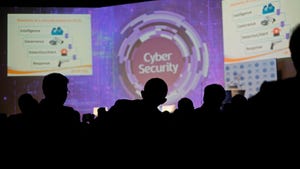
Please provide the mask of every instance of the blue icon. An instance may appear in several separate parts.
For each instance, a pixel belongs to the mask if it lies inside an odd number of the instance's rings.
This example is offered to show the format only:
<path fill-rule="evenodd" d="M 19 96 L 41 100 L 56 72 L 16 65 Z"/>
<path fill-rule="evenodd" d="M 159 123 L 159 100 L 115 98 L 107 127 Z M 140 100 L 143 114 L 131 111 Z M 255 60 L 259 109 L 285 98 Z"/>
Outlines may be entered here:
<path fill-rule="evenodd" d="M 63 29 L 60 27 L 54 27 L 53 29 L 52 27 L 51 35 L 63 35 Z"/>
<path fill-rule="evenodd" d="M 269 5 L 264 5 L 262 12 L 262 14 L 266 14 L 273 13 L 275 10 L 275 8 L 272 3 L 267 4 Z"/>

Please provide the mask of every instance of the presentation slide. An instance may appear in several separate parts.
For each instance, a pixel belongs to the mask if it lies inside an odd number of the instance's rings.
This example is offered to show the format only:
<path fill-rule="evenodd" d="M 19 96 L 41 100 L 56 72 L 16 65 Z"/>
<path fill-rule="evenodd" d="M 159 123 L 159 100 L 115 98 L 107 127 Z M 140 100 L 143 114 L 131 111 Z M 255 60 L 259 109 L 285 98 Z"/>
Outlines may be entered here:
<path fill-rule="evenodd" d="M 285 58 L 290 57 L 290 53 L 288 46 L 291 31 L 294 26 L 300 22 L 300 12 L 299 8 L 300 4 L 300 0 L 232 0 L 222 0 L 223 19 L 224 55 L 225 64 L 265 59 L 278 58 Z"/>
<path fill-rule="evenodd" d="M 7 76 L 42 76 L 52 72 L 59 72 L 66 75 L 92 75 L 92 56 L 91 33 L 91 20 L 89 14 L 12 14 L 8 14 L 7 22 Z"/>
<path fill-rule="evenodd" d="M 45 74 L 52 72 L 61 72 L 69 78 L 69 93 L 65 105 L 72 106 L 81 113 L 92 113 L 96 107 L 111 107 L 117 99 L 141 99 L 141 91 L 146 81 L 153 77 L 160 77 L 167 82 L 169 89 L 166 102 L 161 108 L 170 110 L 176 108 L 178 100 L 185 96 L 192 99 L 196 108 L 203 103 L 203 91 L 205 86 L 212 83 L 218 83 L 224 85 L 224 61 L 222 33 L 222 0 L 162 0 L 103 7 L 75 8 L 34 7 L 1 8 L 1 25 L 8 25 L 1 28 L 1 41 L 9 43 L 1 43 L 1 80 L 2 86 L 0 90 L 0 112 L 10 114 L 19 112 L 17 100 L 20 95 L 26 92 L 30 93 L 39 101 L 44 97 L 42 91 L 42 80 Z"/>
<path fill-rule="evenodd" d="M 225 88 L 228 90 L 239 91 L 243 91 L 245 96 L 248 98 L 256 94 L 260 89 L 261 84 L 265 81 L 270 81 L 277 80 L 279 75 L 277 66 L 279 60 L 290 59 L 289 42 L 292 30 L 296 25 L 300 23 L 300 12 L 298 8 L 300 5 L 300 0 L 222 0 L 222 7 L 223 36 L 224 48 L 224 67 Z"/>

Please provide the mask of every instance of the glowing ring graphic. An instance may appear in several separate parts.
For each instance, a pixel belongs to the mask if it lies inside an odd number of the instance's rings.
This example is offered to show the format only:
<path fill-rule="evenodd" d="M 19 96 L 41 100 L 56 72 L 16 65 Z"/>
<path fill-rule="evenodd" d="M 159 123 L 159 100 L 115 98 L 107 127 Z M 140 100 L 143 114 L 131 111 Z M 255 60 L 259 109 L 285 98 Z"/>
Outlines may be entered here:
<path fill-rule="evenodd" d="M 209 63 L 209 58 L 206 44 L 201 39 L 199 35 L 190 24 L 186 21 L 184 17 L 178 14 L 168 11 L 155 11 L 149 14 L 144 14 L 136 18 L 126 25 L 120 33 L 125 36 L 118 53 L 119 62 L 120 78 L 126 91 L 134 98 L 140 96 L 140 92 L 143 88 L 144 84 L 140 82 L 136 76 L 132 71 L 132 65 L 133 51 L 139 46 L 149 39 L 156 37 L 165 38 L 172 41 L 181 51 L 181 55 L 184 61 L 184 68 L 173 84 L 168 84 L 170 89 L 167 96 L 167 104 L 175 104 L 180 98 L 185 96 L 198 85 L 201 80 L 207 76 Z M 126 76 L 120 75 L 126 71 Z"/>

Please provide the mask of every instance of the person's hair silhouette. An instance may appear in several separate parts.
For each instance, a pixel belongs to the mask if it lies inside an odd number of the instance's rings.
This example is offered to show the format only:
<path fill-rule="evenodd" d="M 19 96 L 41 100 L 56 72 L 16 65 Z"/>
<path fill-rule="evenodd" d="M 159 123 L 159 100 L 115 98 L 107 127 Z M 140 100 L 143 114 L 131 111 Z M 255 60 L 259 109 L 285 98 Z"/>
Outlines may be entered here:
<path fill-rule="evenodd" d="M 178 129 L 190 127 L 191 126 L 189 126 L 192 121 L 191 120 L 193 117 L 194 109 L 194 105 L 192 100 L 186 97 L 184 97 L 180 99 L 177 104 L 177 108 L 173 113 L 169 115 L 171 117 L 169 118 L 168 118 L 170 126 L 169 127 Z"/>
<path fill-rule="evenodd" d="M 178 109 L 183 111 L 187 111 L 189 112 L 194 111 L 194 105 L 192 100 L 186 97 L 182 98 L 178 101 Z"/>
<path fill-rule="evenodd" d="M 45 99 L 49 100 L 53 104 L 59 105 L 63 105 L 65 102 L 67 97 L 68 91 L 68 85 L 69 81 L 68 78 L 63 75 L 59 73 L 53 73 L 49 74 L 44 77 L 42 87 L 45 98 Z"/>
<path fill-rule="evenodd" d="M 36 113 L 38 102 L 32 95 L 28 93 L 25 93 L 21 95 L 18 99 L 18 105 L 21 111 L 21 113 L 28 115 Z"/>
<path fill-rule="evenodd" d="M 142 90 L 141 93 L 142 97 L 145 102 L 150 105 L 156 106 L 156 107 L 166 102 L 166 96 L 168 91 L 168 87 L 166 83 L 162 79 L 158 78 L 153 78 L 149 80 L 145 84 L 143 92 Z"/>
<path fill-rule="evenodd" d="M 28 93 L 23 93 L 25 94 L 20 95 L 18 99 L 18 105 L 21 112 L 20 113 L 9 116 L 8 121 L 8 127 L 11 129 L 15 129 L 23 131 L 29 129 L 31 129 L 36 126 L 34 126 L 34 119 L 36 115 L 38 107 L 38 102 L 32 95 Z"/>
<path fill-rule="evenodd" d="M 219 84 L 209 84 L 211 85 L 207 85 L 204 89 L 203 103 L 201 107 L 195 109 L 196 112 L 200 111 L 202 113 L 218 113 L 221 111 L 221 107 L 226 95 L 225 90 L 223 86 Z"/>

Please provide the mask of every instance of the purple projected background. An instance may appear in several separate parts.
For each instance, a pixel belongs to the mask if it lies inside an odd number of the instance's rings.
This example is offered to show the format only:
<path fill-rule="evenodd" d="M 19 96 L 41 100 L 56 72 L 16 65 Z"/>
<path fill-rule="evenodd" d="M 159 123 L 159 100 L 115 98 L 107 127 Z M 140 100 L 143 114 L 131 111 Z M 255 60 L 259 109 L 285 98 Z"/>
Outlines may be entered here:
<path fill-rule="evenodd" d="M 82 113 L 91 113 L 94 107 L 101 107 L 99 106 L 110 107 L 117 99 L 124 98 L 133 99 L 122 85 L 123 83 L 119 77 L 120 71 L 118 66 L 119 62 L 118 51 L 125 37 L 120 31 L 130 22 L 134 19 L 144 14 L 149 14 L 155 11 L 168 11 L 179 14 L 185 18 L 185 21 L 189 23 L 199 35 L 203 43 L 206 43 L 208 54 L 208 72 L 206 78 L 201 78 L 195 87 L 185 95 L 193 100 L 195 107 L 201 106 L 202 102 L 203 90 L 206 85 L 213 83 L 219 83 L 224 85 L 224 62 L 223 53 L 221 0 L 189 0 L 185 1 L 179 0 L 165 0 L 163 1 L 156 1 L 100 8 L 25 8 L 11 8 L 0 15 L 4 18 L 3 22 L 7 22 L 6 13 L 46 13 L 69 14 L 90 14 L 92 26 L 92 46 L 93 76 L 67 76 L 70 80 L 69 87 L 70 93 L 67 100 L 66 105 L 70 105 Z M 1 99 L 0 107 L 0 111 L 9 114 L 14 113 L 19 111 L 16 103 L 19 95 L 26 92 L 30 93 L 39 100 L 43 97 L 41 89 L 41 82 L 43 77 L 6 77 L 6 44 L 2 44 L 1 48 L 3 52 L 1 58 L 1 81 L 4 85 L 1 89 L 0 95 Z M 6 30 L 1 33 L 2 42 L 6 42 Z M 172 103 L 177 105 L 177 102 Z"/>

